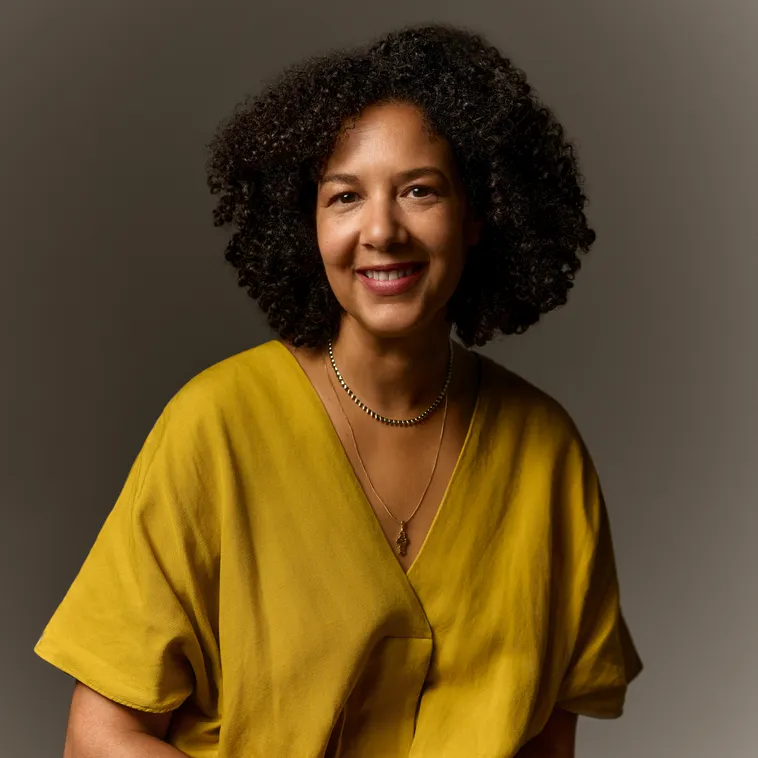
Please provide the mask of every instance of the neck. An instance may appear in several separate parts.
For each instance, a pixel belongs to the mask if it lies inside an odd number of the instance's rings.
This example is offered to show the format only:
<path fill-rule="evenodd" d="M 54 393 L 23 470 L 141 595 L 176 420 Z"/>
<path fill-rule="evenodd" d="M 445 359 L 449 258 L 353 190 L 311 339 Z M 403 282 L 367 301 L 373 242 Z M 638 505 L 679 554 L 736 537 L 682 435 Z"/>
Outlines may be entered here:
<path fill-rule="evenodd" d="M 358 397 L 375 412 L 394 418 L 412 417 L 425 410 L 435 399 L 442 388 L 446 376 L 450 347 L 449 325 L 445 324 L 416 334 L 400 337 L 388 338 L 372 335 L 351 320 L 344 320 L 337 338 L 332 342 L 335 359 L 343 378 Z"/>

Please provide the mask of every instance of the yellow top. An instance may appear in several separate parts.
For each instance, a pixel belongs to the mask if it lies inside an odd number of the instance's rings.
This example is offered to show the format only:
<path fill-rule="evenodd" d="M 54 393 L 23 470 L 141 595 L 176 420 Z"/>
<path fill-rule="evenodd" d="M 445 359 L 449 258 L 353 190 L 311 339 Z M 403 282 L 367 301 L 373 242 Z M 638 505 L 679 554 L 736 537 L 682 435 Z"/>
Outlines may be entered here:
<path fill-rule="evenodd" d="M 593 464 L 569 416 L 552 398 L 482 355 L 479 395 L 465 441 L 444 498 L 420 552 L 406 575 L 394 556 L 315 389 L 285 345 L 274 340 L 220 362 L 196 376 L 173 397 L 151 431 L 87 559 L 34 649 L 41 657 L 111 699 L 145 711 L 177 710 L 167 740 L 193 758 L 349 758 L 508 758 L 541 729 L 554 706 L 597 717 L 620 716 L 627 684 L 642 668 L 622 617 L 608 519 Z"/>

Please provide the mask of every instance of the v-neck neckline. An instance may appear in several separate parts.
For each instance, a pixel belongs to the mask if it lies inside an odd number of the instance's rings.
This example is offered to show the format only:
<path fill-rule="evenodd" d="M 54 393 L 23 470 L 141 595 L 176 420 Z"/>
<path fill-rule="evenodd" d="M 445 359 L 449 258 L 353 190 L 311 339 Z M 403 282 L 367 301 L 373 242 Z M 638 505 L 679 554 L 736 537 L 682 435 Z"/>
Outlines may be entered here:
<path fill-rule="evenodd" d="M 380 540 L 384 548 L 383 553 L 394 565 L 406 583 L 412 585 L 412 579 L 418 565 L 424 555 L 429 553 L 429 543 L 434 540 L 434 533 L 441 531 L 438 524 L 450 508 L 449 504 L 474 446 L 472 441 L 481 425 L 486 397 L 486 362 L 480 354 L 475 353 L 477 364 L 477 386 L 475 402 L 461 448 L 432 521 L 417 554 L 407 570 L 399 562 L 386 536 L 376 513 L 363 488 L 330 415 L 318 391 L 300 362 L 281 340 L 272 340 L 295 366 L 298 380 L 304 386 L 304 393 L 311 398 L 311 404 L 322 417 L 324 432 L 336 454 L 359 504 L 361 518 L 367 525 L 372 537 Z"/>

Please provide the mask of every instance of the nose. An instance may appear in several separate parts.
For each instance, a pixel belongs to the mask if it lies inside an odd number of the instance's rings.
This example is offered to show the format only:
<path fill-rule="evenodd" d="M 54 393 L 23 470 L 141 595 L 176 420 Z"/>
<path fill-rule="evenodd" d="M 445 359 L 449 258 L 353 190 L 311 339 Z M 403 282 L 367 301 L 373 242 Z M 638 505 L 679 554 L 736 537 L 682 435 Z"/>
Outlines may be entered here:
<path fill-rule="evenodd" d="M 360 241 L 364 247 L 381 251 L 388 251 L 407 242 L 409 236 L 400 216 L 399 210 L 391 198 L 376 198 L 364 205 Z"/>

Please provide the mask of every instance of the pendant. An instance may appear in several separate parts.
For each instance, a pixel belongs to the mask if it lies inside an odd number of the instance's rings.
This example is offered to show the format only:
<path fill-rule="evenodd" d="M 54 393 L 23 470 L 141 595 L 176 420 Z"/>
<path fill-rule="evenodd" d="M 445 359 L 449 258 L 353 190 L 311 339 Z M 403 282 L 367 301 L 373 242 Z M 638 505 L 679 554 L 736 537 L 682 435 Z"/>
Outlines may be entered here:
<path fill-rule="evenodd" d="M 407 552 L 407 548 L 409 541 L 405 528 L 406 522 L 401 520 L 400 525 L 400 531 L 398 536 L 396 540 L 396 544 L 398 548 L 398 552 L 400 556 L 405 556 Z"/>

